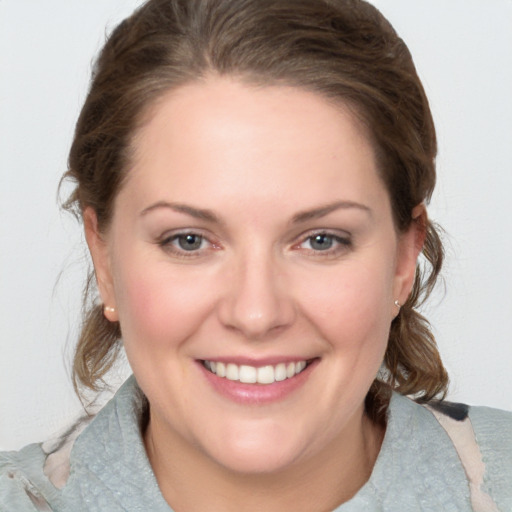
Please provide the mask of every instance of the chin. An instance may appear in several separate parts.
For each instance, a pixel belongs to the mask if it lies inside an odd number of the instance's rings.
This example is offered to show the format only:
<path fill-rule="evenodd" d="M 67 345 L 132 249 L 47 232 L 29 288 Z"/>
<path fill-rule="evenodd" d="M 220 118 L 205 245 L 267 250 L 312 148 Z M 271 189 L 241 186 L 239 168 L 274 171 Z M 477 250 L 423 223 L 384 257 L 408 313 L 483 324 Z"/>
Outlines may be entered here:
<path fill-rule="evenodd" d="M 228 453 L 226 457 L 217 458 L 216 462 L 229 472 L 246 475 L 265 475 L 281 473 L 293 467 L 297 457 L 282 450 L 271 450 L 256 450 L 252 451 L 244 450 L 233 450 Z"/>
<path fill-rule="evenodd" d="M 291 467 L 301 456 L 305 444 L 303 440 L 296 438 L 288 432 L 278 426 L 270 428 L 259 428 L 257 433 L 241 429 L 239 433 L 233 432 L 226 434 L 222 443 L 216 442 L 213 450 L 206 450 L 215 462 L 230 472 L 244 474 L 266 474 L 282 472 Z"/>

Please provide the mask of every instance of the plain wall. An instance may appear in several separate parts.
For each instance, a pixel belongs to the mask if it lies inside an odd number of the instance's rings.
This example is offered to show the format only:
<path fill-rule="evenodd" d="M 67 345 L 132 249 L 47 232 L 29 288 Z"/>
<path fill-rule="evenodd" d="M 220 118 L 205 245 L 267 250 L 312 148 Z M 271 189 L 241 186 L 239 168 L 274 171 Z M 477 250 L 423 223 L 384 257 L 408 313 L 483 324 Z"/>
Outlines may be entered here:
<path fill-rule="evenodd" d="M 66 159 L 76 118 L 86 93 L 92 60 L 109 30 L 141 1 L 125 0 L 0 0 L 0 449 L 17 449 L 29 442 L 42 440 L 68 423 L 81 409 L 72 389 L 68 368 L 80 315 L 80 296 L 88 262 L 80 225 L 57 207 L 56 194 L 60 177 L 66 169 Z M 441 290 L 425 311 L 431 321 L 452 382 L 449 399 L 512 409 L 512 264 L 512 217 L 510 209 L 512 186 L 512 4 L 511 0 L 374 0 L 409 45 L 431 102 L 439 137 L 438 186 L 429 211 L 432 218 L 442 223 L 447 233 L 446 293 Z M 113 378 L 114 386 L 124 378 L 128 370 L 122 368 Z"/>

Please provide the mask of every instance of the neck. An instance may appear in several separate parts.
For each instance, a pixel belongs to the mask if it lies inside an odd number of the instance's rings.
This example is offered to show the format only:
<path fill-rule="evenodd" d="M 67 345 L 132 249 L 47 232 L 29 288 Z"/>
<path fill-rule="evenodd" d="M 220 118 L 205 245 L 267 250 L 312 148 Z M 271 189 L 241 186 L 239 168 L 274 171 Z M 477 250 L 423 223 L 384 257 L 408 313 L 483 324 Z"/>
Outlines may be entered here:
<path fill-rule="evenodd" d="M 362 410 L 342 433 L 320 453 L 306 460 L 299 460 L 296 464 L 276 473 L 239 473 L 222 466 L 175 433 L 171 433 L 151 418 L 144 436 L 148 456 L 164 498 L 176 512 L 198 512 L 206 510 L 213 512 L 251 511 L 281 512 L 288 509 L 296 512 L 329 511 L 353 497 L 369 478 L 378 455 L 384 434 L 383 428 L 371 422 Z"/>

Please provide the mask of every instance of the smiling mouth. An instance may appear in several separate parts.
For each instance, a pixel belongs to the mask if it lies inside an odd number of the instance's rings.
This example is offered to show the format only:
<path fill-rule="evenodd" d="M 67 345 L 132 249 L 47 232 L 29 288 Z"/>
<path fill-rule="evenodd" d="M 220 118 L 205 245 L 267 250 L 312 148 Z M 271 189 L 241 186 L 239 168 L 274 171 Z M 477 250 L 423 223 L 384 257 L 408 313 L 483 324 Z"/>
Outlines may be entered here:
<path fill-rule="evenodd" d="M 251 384 L 260 384 L 267 385 L 286 380 L 291 378 L 301 373 L 311 362 L 311 360 L 305 360 L 294 362 L 284 363 L 280 363 L 276 365 L 268 365 L 260 367 L 256 367 L 247 365 L 239 365 L 232 363 L 225 363 L 206 360 L 202 360 L 202 364 L 207 370 L 217 376 L 228 380 Z"/>

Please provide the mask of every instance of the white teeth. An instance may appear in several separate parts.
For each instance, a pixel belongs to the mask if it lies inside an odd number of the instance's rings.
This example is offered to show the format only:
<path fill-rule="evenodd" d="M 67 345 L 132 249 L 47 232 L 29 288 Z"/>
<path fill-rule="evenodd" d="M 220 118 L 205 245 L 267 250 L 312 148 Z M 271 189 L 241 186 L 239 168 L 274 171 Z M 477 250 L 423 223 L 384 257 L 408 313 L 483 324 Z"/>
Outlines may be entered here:
<path fill-rule="evenodd" d="M 261 384 L 269 384 L 273 383 L 276 379 L 275 378 L 275 372 L 273 367 L 271 366 L 265 366 L 257 369 L 257 382 Z"/>
<path fill-rule="evenodd" d="M 249 366 L 245 365 L 241 365 L 239 368 L 239 378 L 240 382 L 245 383 L 256 383 L 257 381 L 257 369 L 254 367 Z"/>
<path fill-rule="evenodd" d="M 305 360 L 296 362 L 284 363 L 280 363 L 274 366 L 270 365 L 259 367 L 255 367 L 247 365 L 238 365 L 231 363 L 226 364 L 221 362 L 217 362 L 205 360 L 203 363 L 208 370 L 220 377 L 226 378 L 229 380 L 252 384 L 270 384 L 291 378 L 300 373 L 306 368 L 307 364 Z"/>
<path fill-rule="evenodd" d="M 238 381 L 239 379 L 239 368 L 237 365 L 233 364 L 229 363 L 231 364 L 227 364 L 226 369 L 226 378 L 229 380 Z"/>
<path fill-rule="evenodd" d="M 286 365 L 283 363 L 279 363 L 275 368 L 275 372 L 274 370 L 275 376 L 275 380 L 278 381 L 282 381 L 286 379 L 287 378 Z"/>
<path fill-rule="evenodd" d="M 216 371 L 213 373 L 215 373 L 220 377 L 226 377 L 226 366 L 225 364 L 221 362 L 217 362 L 216 365 Z"/>

